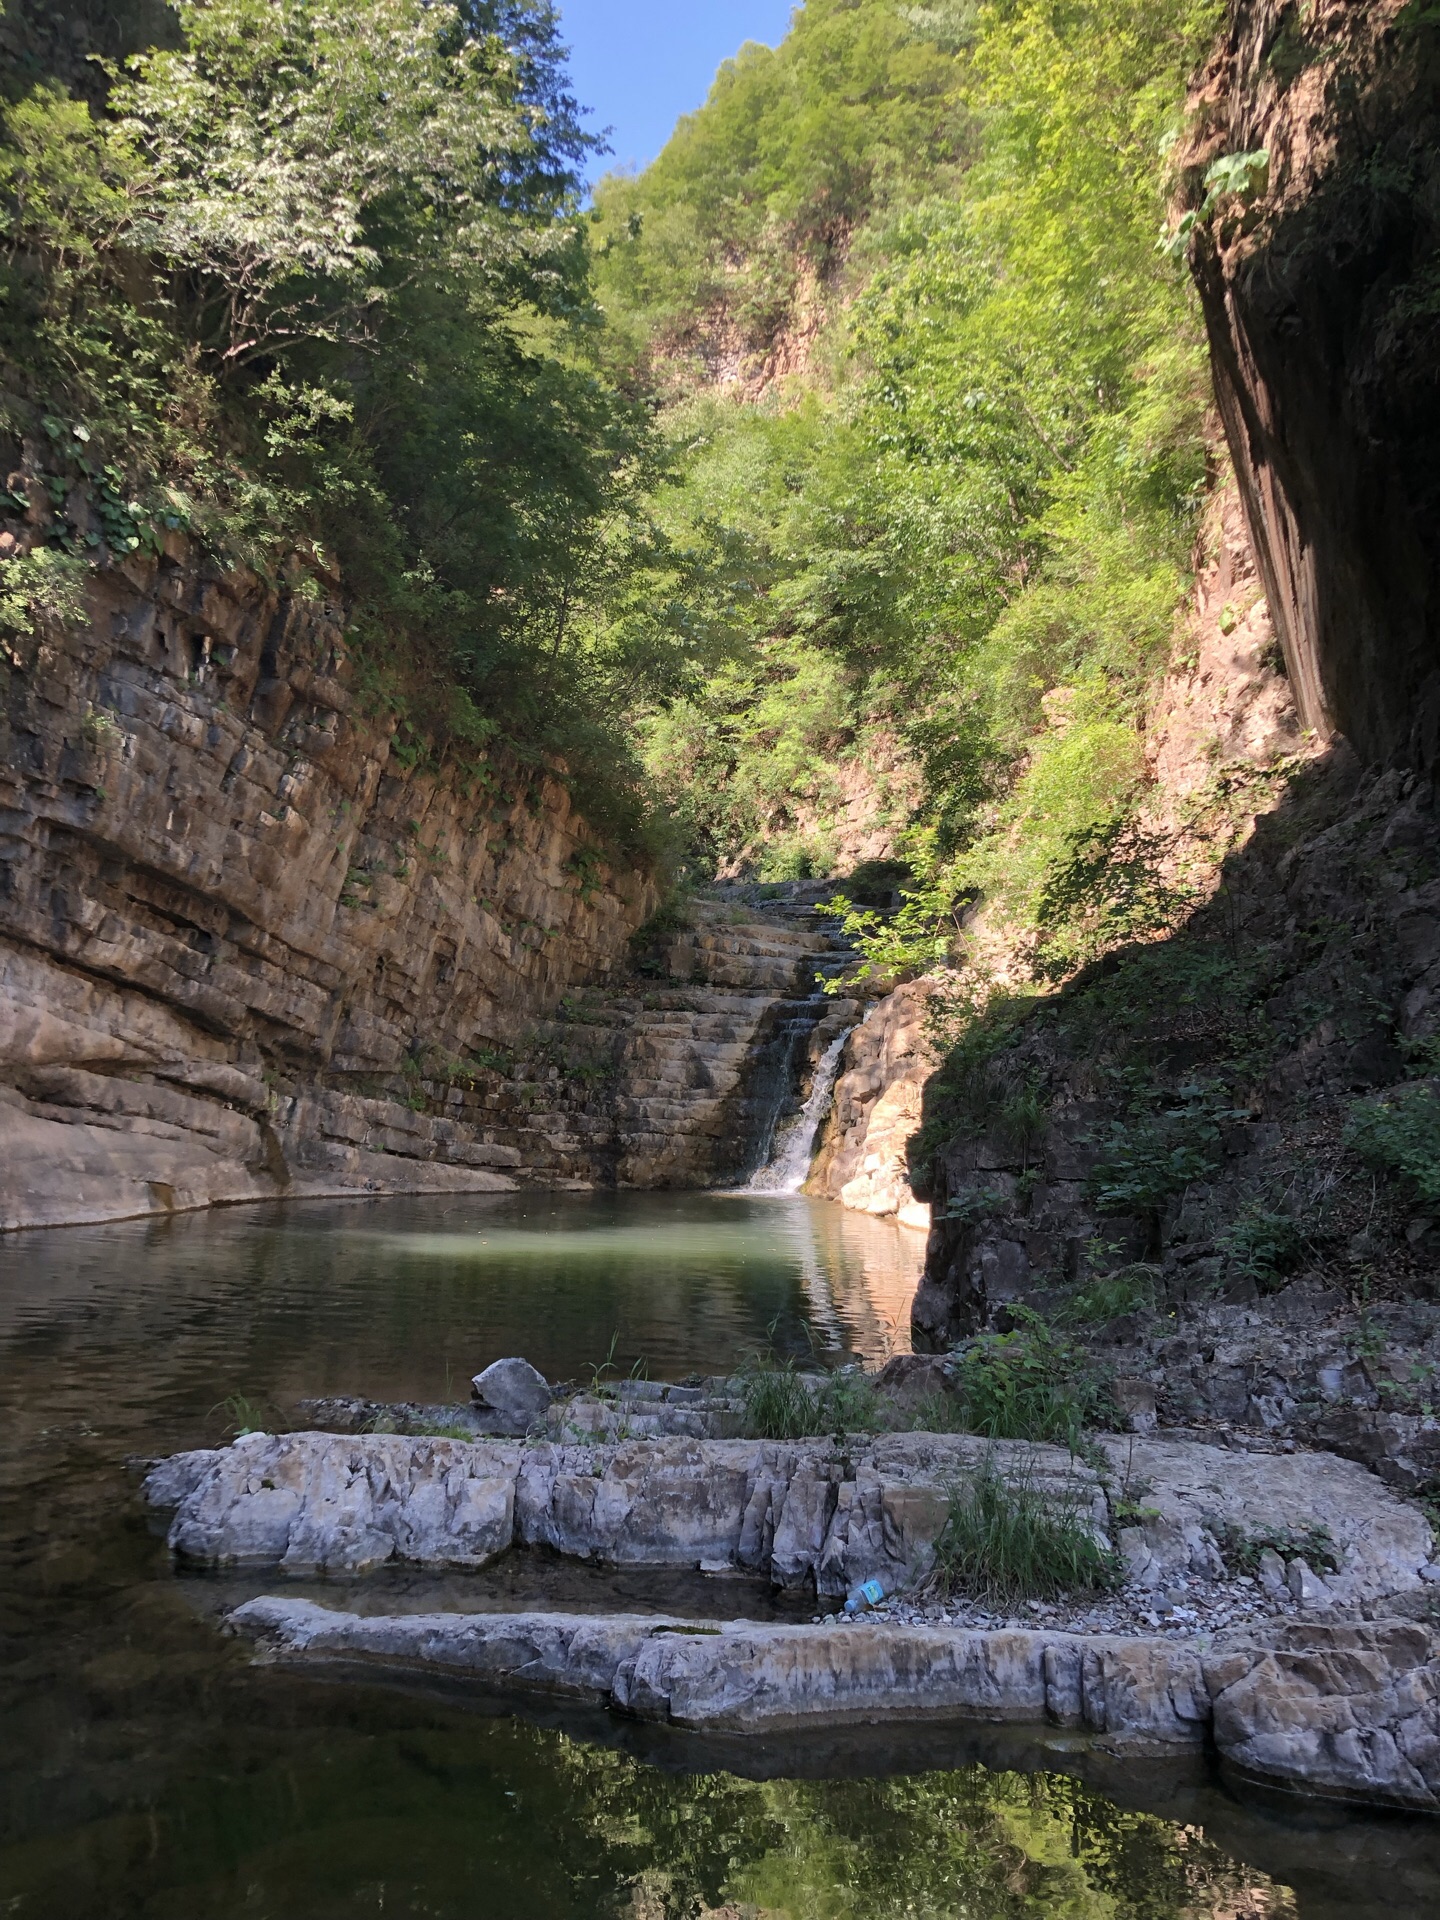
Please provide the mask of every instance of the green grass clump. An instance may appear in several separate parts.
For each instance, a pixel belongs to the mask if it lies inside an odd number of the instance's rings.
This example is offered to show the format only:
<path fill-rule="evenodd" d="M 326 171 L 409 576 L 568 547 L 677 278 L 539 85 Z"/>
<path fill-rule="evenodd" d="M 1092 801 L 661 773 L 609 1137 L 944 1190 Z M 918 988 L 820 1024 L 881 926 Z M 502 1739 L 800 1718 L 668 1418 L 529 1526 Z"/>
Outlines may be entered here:
<path fill-rule="evenodd" d="M 829 1375 L 816 1387 L 801 1375 L 793 1359 L 779 1361 L 768 1355 L 757 1355 L 739 1376 L 746 1431 L 750 1437 L 765 1439 L 795 1439 L 820 1435 L 876 1431 L 882 1425 L 878 1397 L 871 1383 L 859 1374 L 846 1371 Z"/>
<path fill-rule="evenodd" d="M 272 1410 L 264 1399 L 255 1399 L 241 1392 L 235 1392 L 211 1409 L 212 1414 L 223 1413 L 227 1419 L 227 1431 L 237 1438 L 253 1432 L 267 1432 L 272 1430 Z"/>
<path fill-rule="evenodd" d="M 947 1522 L 938 1540 L 931 1582 L 943 1596 L 962 1590 L 999 1606 L 1080 1591 L 1110 1591 L 1120 1584 L 1120 1562 L 1113 1549 L 1096 1538 L 1084 1515 L 1080 1488 L 1071 1488 L 1058 1498 L 1041 1493 L 1028 1475 L 1007 1481 L 988 1457 L 970 1482 L 954 1490 Z"/>
<path fill-rule="evenodd" d="M 1299 1223 L 1289 1215 L 1268 1209 L 1257 1203 L 1244 1208 L 1216 1243 L 1240 1271 L 1253 1279 L 1262 1292 L 1277 1287 L 1284 1275 L 1298 1264 L 1305 1251 L 1305 1236 Z"/>
<path fill-rule="evenodd" d="M 1086 1428 L 1101 1423 L 1112 1413 L 1106 1381 L 1084 1350 L 1057 1334 L 1034 1314 L 1020 1308 L 1021 1324 L 1011 1333 L 980 1335 L 958 1356 L 954 1384 L 968 1430 L 994 1438 L 1064 1443 L 1076 1451 Z"/>
<path fill-rule="evenodd" d="M 1143 1263 L 1137 1263 L 1108 1274 L 1099 1275 L 1076 1290 L 1065 1303 L 1058 1316 L 1068 1324 L 1095 1327 L 1126 1314 L 1153 1311 L 1158 1301 L 1159 1269 Z"/>

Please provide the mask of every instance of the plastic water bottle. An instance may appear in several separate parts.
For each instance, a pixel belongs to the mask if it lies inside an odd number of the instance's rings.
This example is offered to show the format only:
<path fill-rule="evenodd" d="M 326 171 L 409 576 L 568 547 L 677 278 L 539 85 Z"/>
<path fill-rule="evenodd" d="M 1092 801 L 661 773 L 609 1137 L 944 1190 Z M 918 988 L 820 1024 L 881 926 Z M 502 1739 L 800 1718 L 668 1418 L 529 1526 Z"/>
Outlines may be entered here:
<path fill-rule="evenodd" d="M 886 1590 L 880 1578 L 871 1577 L 853 1587 L 845 1599 L 844 1611 L 847 1616 L 854 1616 L 878 1605 L 886 1597 Z"/>

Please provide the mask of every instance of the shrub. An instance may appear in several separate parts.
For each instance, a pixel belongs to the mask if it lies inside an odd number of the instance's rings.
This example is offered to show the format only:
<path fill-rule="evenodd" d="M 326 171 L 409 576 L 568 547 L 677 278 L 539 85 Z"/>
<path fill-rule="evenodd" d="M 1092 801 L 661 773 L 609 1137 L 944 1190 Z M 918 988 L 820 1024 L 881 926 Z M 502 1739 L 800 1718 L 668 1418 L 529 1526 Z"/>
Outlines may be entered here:
<path fill-rule="evenodd" d="M 1065 1304 L 1059 1317 L 1068 1323 L 1080 1325 L 1099 1325 L 1124 1314 L 1153 1311 L 1158 1303 L 1159 1269 L 1148 1265 L 1137 1263 L 1094 1278 L 1078 1289 Z"/>
<path fill-rule="evenodd" d="M 994 1438 L 1063 1442 L 1075 1450 L 1087 1425 L 1093 1425 L 1110 1407 L 1105 1379 L 1082 1349 L 1058 1336 L 1035 1315 L 1022 1310 L 1022 1324 L 1010 1333 L 981 1335 L 960 1353 L 956 1371 L 956 1390 L 968 1429 Z"/>
<path fill-rule="evenodd" d="M 1229 1228 L 1217 1238 L 1216 1244 L 1242 1272 L 1252 1277 L 1262 1289 L 1272 1286 L 1300 1260 L 1305 1244 L 1305 1237 L 1297 1221 L 1287 1214 L 1271 1211 L 1256 1203 L 1245 1207 Z"/>
<path fill-rule="evenodd" d="M 1081 1490 L 1073 1486 L 1057 1499 L 1038 1490 L 1028 1472 L 1017 1480 L 1004 1479 L 988 1456 L 969 1483 L 954 1490 L 948 1520 L 937 1542 L 931 1582 L 943 1595 L 962 1589 L 994 1603 L 1006 1604 L 1078 1591 L 1110 1590 L 1120 1583 L 1120 1564 L 1115 1551 L 1097 1538 L 1087 1520 Z"/>
<path fill-rule="evenodd" d="M 1214 1173 L 1220 1161 L 1220 1122 L 1245 1117 L 1242 1113 L 1213 1106 L 1207 1089 L 1181 1088 L 1176 1106 L 1116 1123 L 1101 1147 L 1101 1154 L 1089 1178 L 1090 1193 L 1098 1208 L 1105 1213 L 1157 1217 L 1167 1200 Z"/>
<path fill-rule="evenodd" d="M 1377 1100 L 1355 1104 L 1345 1134 L 1345 1143 L 1370 1165 L 1394 1173 L 1409 1181 L 1423 1202 L 1440 1202 L 1440 1100 L 1430 1085 L 1417 1085 Z"/>

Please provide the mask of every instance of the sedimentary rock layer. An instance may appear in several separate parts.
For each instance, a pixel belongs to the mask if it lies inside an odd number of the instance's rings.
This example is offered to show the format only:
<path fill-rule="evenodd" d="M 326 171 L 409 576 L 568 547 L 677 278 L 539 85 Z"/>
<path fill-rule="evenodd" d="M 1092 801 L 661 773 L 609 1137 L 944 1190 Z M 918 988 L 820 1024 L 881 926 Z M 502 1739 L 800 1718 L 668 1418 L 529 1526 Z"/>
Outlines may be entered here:
<path fill-rule="evenodd" d="M 620 966 L 655 893 L 642 875 L 611 870 L 557 775 L 496 756 L 486 768 L 427 768 L 396 757 L 394 719 L 375 720 L 359 697 L 343 634 L 344 608 L 205 565 L 175 537 L 167 558 L 119 562 L 94 576 L 90 621 L 12 646 L 0 719 L 0 1226 L 105 1218 L 291 1192 L 487 1189 L 506 1186 L 518 1153 L 416 1095 L 428 1061 L 504 1041 L 575 982 L 603 978 Z"/>
<path fill-rule="evenodd" d="M 669 1439 L 587 1444 L 472 1442 L 407 1435 L 248 1434 L 228 1448 L 178 1455 L 153 1470 L 145 1488 L 152 1505 L 176 1507 L 169 1544 L 186 1561 L 209 1566 L 275 1565 L 291 1572 L 358 1572 L 394 1559 L 472 1568 L 519 1544 L 617 1565 L 746 1569 L 833 1596 L 874 1575 L 893 1588 L 927 1566 L 956 1488 L 984 1466 L 1070 1506 L 1122 1553 L 1130 1582 L 1144 1589 L 1223 1567 L 1222 1546 L 1276 1531 L 1328 1535 L 1337 1567 L 1326 1577 L 1313 1568 L 1315 1600 L 1365 1605 L 1418 1588 L 1432 1548 L 1428 1523 L 1364 1468 L 1323 1454 L 1244 1456 L 1189 1443 L 1116 1439 L 1104 1443 L 1110 1466 L 1104 1478 L 1057 1447 L 987 1442 L 968 1435 L 893 1434 L 862 1442 Z"/>
<path fill-rule="evenodd" d="M 840 1622 L 810 1626 L 716 1625 L 654 1616 L 548 1614 L 364 1616 L 268 1595 L 237 1608 L 229 1624 L 283 1657 L 421 1670 L 598 1700 L 629 1714 L 693 1729 L 750 1733 L 848 1721 L 940 1717 L 1053 1724 L 1084 1731 L 1118 1754 L 1164 1753 L 1212 1741 L 1221 1758 L 1242 1774 L 1306 1794 L 1440 1811 L 1440 1648 L 1432 1629 L 1408 1623 L 1292 1626 L 1215 1646 L 1010 1629 L 998 1632 Z"/>

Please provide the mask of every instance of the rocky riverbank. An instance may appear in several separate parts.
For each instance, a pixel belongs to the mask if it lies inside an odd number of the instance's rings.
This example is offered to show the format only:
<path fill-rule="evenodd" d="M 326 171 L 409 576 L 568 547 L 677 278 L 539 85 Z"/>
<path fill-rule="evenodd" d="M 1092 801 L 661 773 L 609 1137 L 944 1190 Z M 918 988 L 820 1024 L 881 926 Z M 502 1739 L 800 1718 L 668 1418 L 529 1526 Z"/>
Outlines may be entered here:
<path fill-rule="evenodd" d="M 1078 1459 L 1064 1448 L 915 1431 L 771 1442 L 665 1434 L 574 1438 L 575 1395 L 525 1405 L 521 1362 L 490 1370 L 492 1404 L 476 1406 L 473 1422 L 531 1420 L 527 1438 L 459 1437 L 446 1433 L 261 1433 L 155 1464 L 145 1483 L 149 1504 L 173 1512 L 167 1536 L 179 1566 L 351 1581 L 394 1562 L 461 1572 L 538 1550 L 596 1567 L 688 1569 L 743 1600 L 744 1577 L 815 1597 L 815 1618 L 799 1625 L 705 1617 L 519 1611 L 434 1613 L 353 1611 L 274 1591 L 230 1608 L 229 1627 L 255 1638 L 266 1657 L 457 1676 L 602 1700 L 619 1711 L 719 1733 L 882 1718 L 964 1717 L 1068 1726 L 1120 1753 L 1213 1747 L 1238 1772 L 1303 1792 L 1440 1811 L 1440 1637 L 1431 1619 L 1440 1573 L 1428 1520 L 1364 1467 L 1322 1452 L 1238 1453 L 1192 1439 L 1098 1435 Z M 1116 1588 L 1008 1602 L 939 1579 L 954 1505 L 981 1475 L 1072 1518 L 1112 1555 Z M 653 1421 L 741 1418 L 737 1397 L 720 1381 L 629 1396 Z M 836 1610 L 867 1579 L 888 1596 L 858 1621 Z"/>

